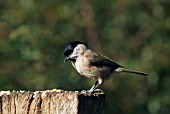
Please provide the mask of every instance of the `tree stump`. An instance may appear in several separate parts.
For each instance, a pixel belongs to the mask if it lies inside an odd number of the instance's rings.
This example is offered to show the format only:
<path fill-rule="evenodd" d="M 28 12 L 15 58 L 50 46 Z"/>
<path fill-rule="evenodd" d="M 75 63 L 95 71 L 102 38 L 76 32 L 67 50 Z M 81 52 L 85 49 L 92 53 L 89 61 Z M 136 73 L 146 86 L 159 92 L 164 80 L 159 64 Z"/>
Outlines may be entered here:
<path fill-rule="evenodd" d="M 91 93 L 84 93 L 68 91 L 59 90 L 55 91 L 45 90 L 47 91 L 38 91 L 34 92 L 24 91 L 11 92 L 9 91 L 1 91 L 0 94 L 0 114 L 104 114 L 105 100 L 105 95 L 103 92 Z"/>

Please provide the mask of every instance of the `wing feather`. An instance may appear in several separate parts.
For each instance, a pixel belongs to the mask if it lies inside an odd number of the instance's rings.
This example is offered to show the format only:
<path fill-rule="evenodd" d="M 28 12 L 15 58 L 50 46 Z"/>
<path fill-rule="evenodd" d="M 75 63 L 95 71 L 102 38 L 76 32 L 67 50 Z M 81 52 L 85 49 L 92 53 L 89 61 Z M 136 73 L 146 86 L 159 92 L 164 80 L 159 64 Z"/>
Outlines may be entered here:
<path fill-rule="evenodd" d="M 122 66 L 116 63 L 110 59 L 104 56 L 96 54 L 97 55 L 92 55 L 95 56 L 91 58 L 94 58 L 90 60 L 90 64 L 94 66 L 101 67 L 110 67 L 114 69 L 117 69 L 118 67 L 122 67 Z"/>

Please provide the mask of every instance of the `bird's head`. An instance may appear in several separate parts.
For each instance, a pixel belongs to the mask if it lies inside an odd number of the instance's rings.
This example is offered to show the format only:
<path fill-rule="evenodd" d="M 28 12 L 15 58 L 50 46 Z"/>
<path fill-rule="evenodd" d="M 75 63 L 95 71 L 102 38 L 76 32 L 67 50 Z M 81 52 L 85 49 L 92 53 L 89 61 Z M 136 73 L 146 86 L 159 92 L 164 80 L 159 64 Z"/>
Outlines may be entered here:
<path fill-rule="evenodd" d="M 66 45 L 64 50 L 63 53 L 65 58 L 64 62 L 67 62 L 68 60 L 75 61 L 78 56 L 83 53 L 86 49 L 86 47 L 82 42 L 78 41 L 74 41 L 70 42 Z"/>

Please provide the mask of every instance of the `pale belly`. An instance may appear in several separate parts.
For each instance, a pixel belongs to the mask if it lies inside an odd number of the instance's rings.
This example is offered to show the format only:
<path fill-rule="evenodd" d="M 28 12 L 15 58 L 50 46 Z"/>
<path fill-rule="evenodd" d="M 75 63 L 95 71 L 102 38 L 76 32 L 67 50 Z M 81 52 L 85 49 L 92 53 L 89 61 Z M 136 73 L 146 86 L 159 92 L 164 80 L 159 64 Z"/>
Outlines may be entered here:
<path fill-rule="evenodd" d="M 94 72 L 96 71 L 91 69 L 88 67 L 83 66 L 85 65 L 79 64 L 75 64 L 73 61 L 72 64 L 75 69 L 76 69 L 79 74 L 85 76 L 89 78 L 93 78 L 98 77 L 94 74 L 97 74 Z"/>
<path fill-rule="evenodd" d="M 99 77 L 103 77 L 104 78 L 108 77 L 111 72 L 111 69 L 105 68 L 101 68 L 94 66 L 88 66 L 81 64 L 77 64 L 72 62 L 73 67 L 75 68 L 80 75 L 86 76 L 86 77 L 95 79 Z"/>

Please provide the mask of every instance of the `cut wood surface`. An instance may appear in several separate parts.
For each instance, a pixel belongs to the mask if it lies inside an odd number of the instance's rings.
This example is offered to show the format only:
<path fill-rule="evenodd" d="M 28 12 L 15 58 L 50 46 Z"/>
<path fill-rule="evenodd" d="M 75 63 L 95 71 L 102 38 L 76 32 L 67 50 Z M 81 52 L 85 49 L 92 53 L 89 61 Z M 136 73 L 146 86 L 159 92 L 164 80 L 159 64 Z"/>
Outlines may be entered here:
<path fill-rule="evenodd" d="M 84 93 L 69 91 L 57 90 L 55 91 L 48 90 L 44 91 L 38 91 L 34 92 L 24 91 L 18 91 L 14 92 L 6 91 L 0 91 L 0 114 L 104 114 L 105 100 L 105 95 L 103 92 L 91 93 Z"/>

